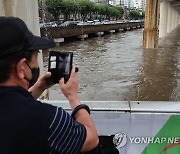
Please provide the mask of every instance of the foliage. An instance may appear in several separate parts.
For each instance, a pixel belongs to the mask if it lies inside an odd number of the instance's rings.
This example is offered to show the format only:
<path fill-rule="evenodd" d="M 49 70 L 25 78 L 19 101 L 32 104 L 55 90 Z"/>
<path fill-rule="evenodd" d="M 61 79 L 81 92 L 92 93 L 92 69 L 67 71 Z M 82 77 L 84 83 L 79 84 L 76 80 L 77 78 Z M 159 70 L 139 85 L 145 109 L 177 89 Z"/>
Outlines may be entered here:
<path fill-rule="evenodd" d="M 92 12 L 92 11 L 94 8 L 94 3 L 92 1 L 88 0 L 78 0 L 78 3 L 80 7 L 80 14 L 84 17 L 82 18 L 86 18 L 87 15 L 91 12 Z"/>
<path fill-rule="evenodd" d="M 60 4 L 62 0 L 46 0 L 45 3 L 47 7 L 48 12 L 52 14 L 55 19 L 56 20 L 57 20 L 60 14 L 61 13 L 59 8 L 58 7 Z"/>
<path fill-rule="evenodd" d="M 123 11 L 124 12 L 122 8 L 117 7 L 113 6 L 115 7 L 112 7 L 112 15 L 114 18 L 115 16 L 117 20 L 119 18 L 123 15 Z"/>
<path fill-rule="evenodd" d="M 103 15 L 107 14 L 106 13 L 106 6 L 102 4 L 97 4 L 98 10 L 98 14 Z"/>
<path fill-rule="evenodd" d="M 131 10 L 129 13 L 131 19 L 140 19 L 144 18 L 144 11 L 136 10 Z"/>
<path fill-rule="evenodd" d="M 69 20 L 70 16 L 69 18 L 70 14 L 73 14 L 77 12 L 78 10 L 79 12 L 79 6 L 75 1 L 69 0 L 62 0 L 62 3 L 61 1 L 60 6 L 62 14 L 64 14 L 65 18 L 65 20 Z"/>
<path fill-rule="evenodd" d="M 65 20 L 69 20 L 71 14 L 72 15 L 76 16 L 77 13 L 81 14 L 81 15 L 83 19 L 84 20 L 88 18 L 93 19 L 97 17 L 101 19 L 102 18 L 110 18 L 115 17 L 116 19 L 121 18 L 122 14 L 123 16 L 124 11 L 122 8 L 113 6 L 113 7 L 101 4 L 97 4 L 89 0 L 46 0 L 45 3 L 47 7 L 47 9 L 54 17 L 56 20 L 62 14 L 64 15 L 65 19 Z"/>

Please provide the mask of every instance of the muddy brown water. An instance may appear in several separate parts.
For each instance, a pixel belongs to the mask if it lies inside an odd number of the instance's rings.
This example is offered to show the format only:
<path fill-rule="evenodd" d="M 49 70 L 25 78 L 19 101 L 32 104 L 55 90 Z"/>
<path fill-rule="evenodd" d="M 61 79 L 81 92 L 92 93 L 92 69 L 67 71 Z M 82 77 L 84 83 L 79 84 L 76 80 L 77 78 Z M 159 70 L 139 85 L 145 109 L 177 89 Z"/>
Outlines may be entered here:
<path fill-rule="evenodd" d="M 55 50 L 73 52 L 74 54 L 74 62 L 79 68 L 78 78 L 79 82 L 79 89 L 78 94 L 81 100 L 86 100 L 90 101 L 94 100 L 101 101 L 179 101 L 180 99 L 180 34 L 180 27 L 171 33 L 167 38 L 160 40 L 160 47 L 157 49 L 142 49 L 143 29 L 139 29 L 131 31 L 121 32 L 113 34 L 104 35 L 101 37 L 94 37 L 86 39 L 83 41 L 76 40 L 64 43 L 62 43 L 60 47 L 56 47 Z M 51 100 L 64 100 L 66 99 L 61 92 L 58 85 L 56 85 L 49 89 L 49 96 Z M 44 55 L 45 66 L 47 65 L 48 51 L 44 51 L 43 55 Z"/>

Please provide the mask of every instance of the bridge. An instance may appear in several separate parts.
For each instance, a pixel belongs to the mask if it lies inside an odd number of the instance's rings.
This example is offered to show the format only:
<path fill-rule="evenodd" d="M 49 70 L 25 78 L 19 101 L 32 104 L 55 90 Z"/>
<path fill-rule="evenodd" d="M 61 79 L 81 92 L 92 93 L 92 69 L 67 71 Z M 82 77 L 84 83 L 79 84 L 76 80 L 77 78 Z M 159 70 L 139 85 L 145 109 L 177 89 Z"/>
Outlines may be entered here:
<path fill-rule="evenodd" d="M 146 0 L 145 22 L 144 27 L 143 47 L 146 48 L 157 48 L 158 46 L 158 42 L 159 38 L 165 37 L 171 32 L 178 26 L 180 25 L 180 1 L 178 0 Z"/>

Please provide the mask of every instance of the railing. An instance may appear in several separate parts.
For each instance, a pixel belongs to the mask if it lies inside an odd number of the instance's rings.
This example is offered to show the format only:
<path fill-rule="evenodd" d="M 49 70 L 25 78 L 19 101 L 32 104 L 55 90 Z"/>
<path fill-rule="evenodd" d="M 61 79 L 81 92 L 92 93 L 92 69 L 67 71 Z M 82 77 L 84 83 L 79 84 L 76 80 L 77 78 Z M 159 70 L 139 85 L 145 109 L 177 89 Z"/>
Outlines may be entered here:
<path fill-rule="evenodd" d="M 117 149 L 118 149 L 121 154 L 157 154 L 165 153 L 169 151 L 169 153 L 178 154 L 180 150 L 180 146 L 175 146 L 180 144 L 180 130 L 179 132 L 180 124 L 180 102 L 175 102 L 153 101 L 146 102 L 136 101 L 81 101 L 90 106 L 91 112 L 91 116 L 95 124 L 99 135 L 114 135 L 113 140 Z M 70 112 L 71 110 L 68 101 L 43 101 L 63 108 Z M 170 150 L 175 150 L 174 152 L 170 152 Z"/>
<path fill-rule="evenodd" d="M 179 113 L 180 115 L 180 102 L 159 101 L 158 101 L 82 101 L 82 103 L 84 103 L 88 105 L 92 111 L 106 111 L 106 112 L 111 111 L 118 112 L 116 111 L 135 113 L 133 112 L 140 113 Z M 43 102 L 47 103 L 60 107 L 64 108 L 66 110 L 71 110 L 70 106 L 68 102 L 68 101 L 63 100 L 65 101 L 59 100 L 61 101 L 55 100 L 43 100 Z"/>

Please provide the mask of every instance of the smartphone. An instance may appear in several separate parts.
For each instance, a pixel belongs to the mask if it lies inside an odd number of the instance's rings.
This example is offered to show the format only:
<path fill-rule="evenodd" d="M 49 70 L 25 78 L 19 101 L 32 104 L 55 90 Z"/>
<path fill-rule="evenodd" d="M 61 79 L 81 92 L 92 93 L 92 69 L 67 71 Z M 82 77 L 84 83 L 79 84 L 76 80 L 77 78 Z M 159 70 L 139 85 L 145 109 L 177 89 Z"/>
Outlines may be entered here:
<path fill-rule="evenodd" d="M 48 71 L 52 73 L 51 74 L 50 80 L 54 83 L 59 83 L 59 80 L 63 77 L 64 77 L 65 83 L 69 80 L 72 68 L 73 60 L 73 53 L 71 52 L 64 52 L 54 51 L 50 51 L 49 56 L 48 67 Z"/>

